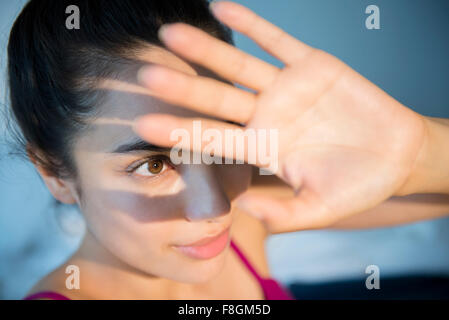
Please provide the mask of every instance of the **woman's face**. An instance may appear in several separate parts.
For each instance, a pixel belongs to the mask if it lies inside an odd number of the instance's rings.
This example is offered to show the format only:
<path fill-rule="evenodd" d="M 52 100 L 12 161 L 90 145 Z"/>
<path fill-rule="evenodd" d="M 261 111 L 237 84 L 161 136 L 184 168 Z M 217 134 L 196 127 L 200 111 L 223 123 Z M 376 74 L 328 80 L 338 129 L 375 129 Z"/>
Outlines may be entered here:
<path fill-rule="evenodd" d="M 90 231 L 102 246 L 123 262 L 153 276 L 191 283 L 206 281 L 218 273 L 223 265 L 229 242 L 227 237 L 225 250 L 219 250 L 220 244 L 206 252 L 199 252 L 203 257 L 193 256 L 173 246 L 185 246 L 211 235 L 216 235 L 231 226 L 233 218 L 231 202 L 236 196 L 246 190 L 250 182 L 250 169 L 248 165 L 190 164 L 174 165 L 170 163 L 169 150 L 154 149 L 139 138 L 131 129 L 132 120 L 141 115 L 158 112 L 190 117 L 199 116 L 198 113 L 164 103 L 151 96 L 147 90 L 136 83 L 136 73 L 134 70 L 127 79 L 103 81 L 100 90 L 106 90 L 106 97 L 100 108 L 101 116 L 91 121 L 91 130 L 82 133 L 73 150 L 78 172 L 77 199 Z M 148 63 L 158 63 L 187 73 L 213 76 L 207 72 L 185 62 L 164 49 L 156 48 L 144 52 L 140 59 Z M 215 251 L 213 258 L 207 256 Z"/>

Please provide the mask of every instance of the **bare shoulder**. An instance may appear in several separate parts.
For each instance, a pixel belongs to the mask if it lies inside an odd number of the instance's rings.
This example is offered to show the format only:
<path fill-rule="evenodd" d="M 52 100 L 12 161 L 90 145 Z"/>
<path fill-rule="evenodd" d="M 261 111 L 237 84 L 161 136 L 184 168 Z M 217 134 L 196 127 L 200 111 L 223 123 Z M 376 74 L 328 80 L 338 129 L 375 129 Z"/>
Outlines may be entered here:
<path fill-rule="evenodd" d="M 29 296 L 41 292 L 54 292 L 65 296 L 71 299 L 78 299 L 82 298 L 76 293 L 71 290 L 67 289 L 65 284 L 68 275 L 65 272 L 65 266 L 67 266 L 67 262 L 46 275 L 35 284 L 33 286 L 27 293 L 26 296 Z M 47 298 L 41 298 L 35 300 L 50 300 Z"/>

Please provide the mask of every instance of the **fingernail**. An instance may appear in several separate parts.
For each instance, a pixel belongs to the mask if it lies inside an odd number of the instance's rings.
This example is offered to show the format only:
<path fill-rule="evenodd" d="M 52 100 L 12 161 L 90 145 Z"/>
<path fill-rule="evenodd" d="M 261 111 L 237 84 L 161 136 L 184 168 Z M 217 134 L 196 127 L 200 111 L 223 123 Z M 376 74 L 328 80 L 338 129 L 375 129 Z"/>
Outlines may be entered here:
<path fill-rule="evenodd" d="M 145 115 L 139 116 L 134 119 L 133 123 L 132 128 L 136 134 L 141 135 L 147 132 L 152 132 L 156 130 L 157 130 L 158 121 L 157 120 L 158 115 L 156 114 L 147 114 Z"/>
<path fill-rule="evenodd" d="M 137 79 L 138 83 L 144 84 L 146 83 L 146 79 L 149 72 L 149 66 L 144 66 L 139 69 L 137 73 Z"/>
<path fill-rule="evenodd" d="M 147 139 L 151 139 L 152 142 L 161 141 L 165 139 L 164 134 L 169 130 L 180 127 L 175 116 L 169 114 L 155 113 L 151 113 L 143 115 L 134 118 L 132 127 L 135 133 L 142 137 Z"/>
<path fill-rule="evenodd" d="M 162 40 L 164 40 L 166 35 L 166 30 L 167 32 L 168 26 L 172 25 L 169 23 L 165 23 L 167 24 L 164 24 L 159 28 L 158 33 L 158 37 Z"/>
<path fill-rule="evenodd" d="M 211 2 L 210 0 L 209 7 L 212 11 L 216 5 L 217 1 L 216 0 L 212 0 Z"/>
<path fill-rule="evenodd" d="M 168 23 L 164 24 L 160 27 L 158 31 L 158 35 L 159 39 L 163 42 L 169 47 L 178 44 L 190 44 L 190 40 L 188 36 L 186 36 L 185 31 L 186 24 L 181 22 L 176 22 L 174 23 Z"/>
<path fill-rule="evenodd" d="M 242 210 L 258 219 L 262 219 L 262 215 L 260 209 L 257 208 L 257 206 L 254 201 L 252 201 L 245 197 L 240 197 L 236 199 L 236 207 Z"/>
<path fill-rule="evenodd" d="M 145 66 L 139 69 L 137 73 L 137 81 L 142 85 L 150 89 L 155 90 L 162 88 L 171 84 L 170 80 L 171 82 L 169 71 L 163 66 L 154 64 L 152 65 Z"/>
<path fill-rule="evenodd" d="M 215 1 L 210 2 L 209 7 L 210 11 L 213 13 L 216 18 L 220 19 L 224 18 L 225 15 L 226 17 L 227 18 L 236 18 L 236 14 L 235 9 L 235 3 L 229 3 L 225 4 L 226 2 L 227 1 L 217 1 L 213 0 Z M 223 6 L 220 4 L 223 2 Z M 222 6 L 221 10 L 220 6 Z"/>
<path fill-rule="evenodd" d="M 214 14 L 215 17 L 217 14 L 219 5 L 218 5 L 220 1 L 213 0 L 215 1 L 210 2 L 209 7 L 210 11 Z"/>
<path fill-rule="evenodd" d="M 142 120 L 144 116 L 139 116 L 135 118 L 133 122 L 132 127 L 133 131 L 137 134 L 139 134 L 139 132 L 140 128 L 139 128 L 141 125 Z"/>

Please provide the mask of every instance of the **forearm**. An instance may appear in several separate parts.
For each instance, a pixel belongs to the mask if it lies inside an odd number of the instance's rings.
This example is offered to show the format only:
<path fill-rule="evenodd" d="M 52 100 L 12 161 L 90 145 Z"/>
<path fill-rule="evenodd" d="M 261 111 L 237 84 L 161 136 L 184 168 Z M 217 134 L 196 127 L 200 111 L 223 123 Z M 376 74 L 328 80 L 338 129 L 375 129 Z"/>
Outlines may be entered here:
<path fill-rule="evenodd" d="M 445 194 L 413 194 L 405 196 L 393 196 L 373 208 L 341 220 L 328 228 L 331 229 L 360 229 L 386 227 L 417 222 L 417 221 L 434 219 L 449 215 L 449 195 Z M 295 196 L 290 187 L 281 180 L 275 176 L 259 176 L 255 173 L 251 187 L 252 191 L 263 193 L 269 196 L 273 196 L 279 198 L 287 198 Z"/>
<path fill-rule="evenodd" d="M 371 209 L 342 220 L 331 226 L 330 229 L 357 229 L 372 228 L 387 227 L 438 218 L 449 215 L 449 195 L 443 194 L 413 194 L 408 196 L 396 197 L 392 197 L 375 207 Z"/>
<path fill-rule="evenodd" d="M 412 171 L 407 181 L 404 185 L 395 195 L 425 194 L 432 193 L 449 194 L 449 119 L 429 117 L 423 117 L 426 129 L 426 136 Z"/>

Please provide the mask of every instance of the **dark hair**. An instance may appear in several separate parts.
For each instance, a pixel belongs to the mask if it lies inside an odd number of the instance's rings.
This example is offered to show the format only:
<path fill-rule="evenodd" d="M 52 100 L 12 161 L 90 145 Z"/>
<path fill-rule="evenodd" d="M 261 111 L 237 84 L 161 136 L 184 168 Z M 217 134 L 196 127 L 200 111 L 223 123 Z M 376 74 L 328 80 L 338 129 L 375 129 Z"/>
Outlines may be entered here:
<path fill-rule="evenodd" d="M 94 87 L 100 78 L 116 76 L 120 65 L 135 63 L 132 56 L 147 45 L 164 47 L 156 35 L 161 24 L 176 22 L 184 22 L 195 26 L 226 42 L 233 44 L 231 30 L 218 22 L 209 11 L 208 0 L 31 0 L 26 5 L 16 20 L 11 31 L 8 46 L 8 70 L 10 93 L 10 102 L 12 114 L 21 131 L 16 134 L 19 144 L 29 157 L 36 161 L 46 170 L 60 177 L 76 175 L 76 168 L 72 160 L 71 147 L 76 136 L 86 125 L 86 119 L 94 114 L 102 94 Z M 80 29 L 66 29 L 66 8 L 71 5 L 78 6 L 80 14 Z"/>

